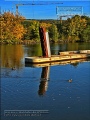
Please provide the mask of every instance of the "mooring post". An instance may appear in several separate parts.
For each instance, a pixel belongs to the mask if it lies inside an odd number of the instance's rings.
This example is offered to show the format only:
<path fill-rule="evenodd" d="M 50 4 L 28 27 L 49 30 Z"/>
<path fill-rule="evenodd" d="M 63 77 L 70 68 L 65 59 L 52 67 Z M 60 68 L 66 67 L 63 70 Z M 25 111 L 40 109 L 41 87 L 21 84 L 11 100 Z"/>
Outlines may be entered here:
<path fill-rule="evenodd" d="M 46 29 L 42 27 L 39 27 L 39 32 L 41 44 L 42 52 L 43 57 L 51 57 L 50 46 L 48 32 L 46 32 Z"/>

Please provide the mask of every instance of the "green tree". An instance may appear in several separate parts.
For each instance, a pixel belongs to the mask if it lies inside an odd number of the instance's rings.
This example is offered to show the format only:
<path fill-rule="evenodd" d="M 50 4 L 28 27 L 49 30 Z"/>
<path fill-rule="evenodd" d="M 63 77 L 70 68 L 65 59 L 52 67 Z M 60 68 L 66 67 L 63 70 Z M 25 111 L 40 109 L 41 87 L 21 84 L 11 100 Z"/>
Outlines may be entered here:
<path fill-rule="evenodd" d="M 49 33 L 49 37 L 51 41 L 52 40 L 55 42 L 59 41 L 58 40 L 58 30 L 56 25 L 54 24 L 52 24 L 48 29 Z"/>
<path fill-rule="evenodd" d="M 81 18 L 86 19 L 87 23 L 87 25 L 90 25 L 90 17 L 88 16 L 81 16 Z"/>
<path fill-rule="evenodd" d="M 30 21 L 25 21 L 22 23 L 27 30 L 26 34 L 24 35 L 24 39 L 28 40 L 32 40 L 37 41 L 39 40 L 39 22 L 35 20 L 28 20 Z"/>
<path fill-rule="evenodd" d="M 84 41 L 90 41 L 90 26 L 89 24 L 86 28 L 86 29 L 83 30 L 83 32 L 82 37 Z"/>
<path fill-rule="evenodd" d="M 67 24 L 65 24 L 65 28 L 64 32 L 67 36 L 67 39 L 70 41 L 82 40 L 82 33 L 83 31 L 86 27 L 87 23 L 85 18 L 81 18 L 81 16 L 77 15 L 75 15 L 75 16 L 68 20 L 67 19 Z"/>

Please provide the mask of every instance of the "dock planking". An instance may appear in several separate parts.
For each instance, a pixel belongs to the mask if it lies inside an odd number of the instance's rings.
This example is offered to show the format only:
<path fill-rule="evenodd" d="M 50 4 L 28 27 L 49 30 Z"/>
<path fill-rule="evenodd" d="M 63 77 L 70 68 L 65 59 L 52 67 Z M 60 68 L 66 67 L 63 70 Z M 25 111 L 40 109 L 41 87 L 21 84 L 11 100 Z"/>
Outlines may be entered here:
<path fill-rule="evenodd" d="M 80 51 L 70 51 L 62 52 L 58 53 L 61 55 L 51 55 L 51 57 L 42 57 L 44 56 L 39 57 L 35 56 L 36 57 L 25 57 L 25 63 L 37 63 L 35 64 L 40 63 L 54 62 L 59 61 L 72 60 L 77 59 L 90 58 L 90 50 L 82 50 Z"/>

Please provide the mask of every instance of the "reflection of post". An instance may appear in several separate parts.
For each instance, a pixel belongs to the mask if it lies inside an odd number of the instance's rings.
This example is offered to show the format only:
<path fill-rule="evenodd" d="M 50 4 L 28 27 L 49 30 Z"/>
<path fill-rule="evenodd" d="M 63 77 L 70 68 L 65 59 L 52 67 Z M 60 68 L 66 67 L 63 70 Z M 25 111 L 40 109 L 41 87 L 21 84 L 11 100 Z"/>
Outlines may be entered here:
<path fill-rule="evenodd" d="M 43 94 L 47 91 L 48 85 L 49 75 L 50 71 L 50 67 L 43 67 L 42 70 L 41 77 L 41 81 L 40 82 L 38 94 L 41 95 L 45 95 Z"/>

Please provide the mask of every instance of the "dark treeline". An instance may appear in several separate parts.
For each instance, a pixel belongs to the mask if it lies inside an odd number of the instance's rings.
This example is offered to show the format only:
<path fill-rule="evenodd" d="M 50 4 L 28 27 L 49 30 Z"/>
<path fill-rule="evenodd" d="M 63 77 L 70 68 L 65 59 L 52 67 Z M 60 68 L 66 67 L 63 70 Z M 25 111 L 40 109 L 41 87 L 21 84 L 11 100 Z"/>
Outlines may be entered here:
<path fill-rule="evenodd" d="M 82 16 L 76 15 L 71 18 L 69 18 L 66 20 L 61 20 L 63 21 L 57 20 L 27 20 L 22 16 L 17 16 L 12 13 L 8 12 L 6 12 L 0 15 L 1 26 L 0 27 L 1 34 L 0 35 L 0 43 L 16 43 L 20 42 L 21 43 L 27 41 L 31 42 L 30 43 L 34 42 L 38 42 L 40 41 L 39 34 L 39 27 L 45 27 L 49 34 L 49 37 L 50 41 L 55 42 L 76 42 L 80 41 L 89 42 L 90 40 L 90 17 L 86 16 Z"/>

